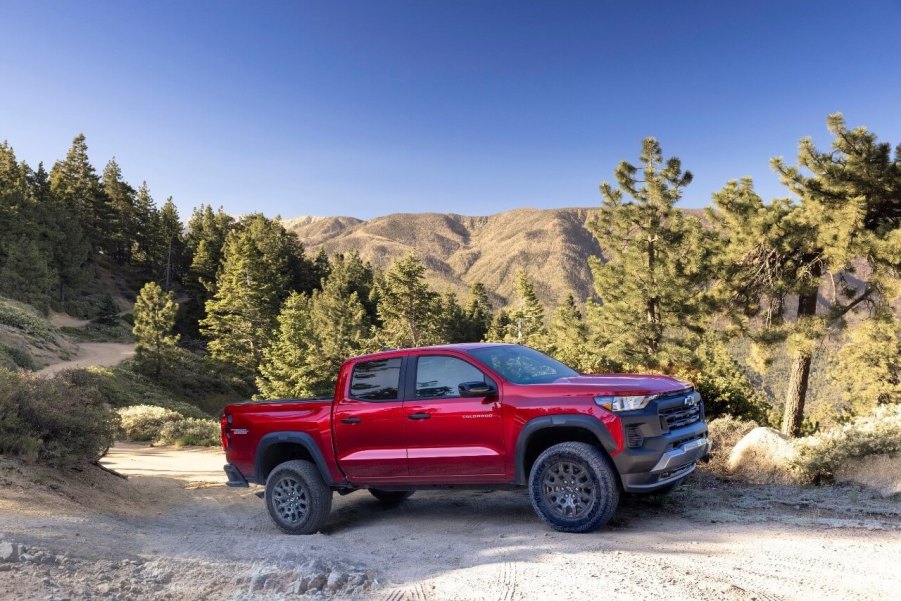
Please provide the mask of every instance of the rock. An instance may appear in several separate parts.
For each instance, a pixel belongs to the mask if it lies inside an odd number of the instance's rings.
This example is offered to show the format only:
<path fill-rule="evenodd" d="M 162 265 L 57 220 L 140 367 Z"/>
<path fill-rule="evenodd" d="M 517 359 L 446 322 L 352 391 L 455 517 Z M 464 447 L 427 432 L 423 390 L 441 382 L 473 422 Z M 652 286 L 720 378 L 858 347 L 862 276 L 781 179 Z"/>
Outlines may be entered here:
<path fill-rule="evenodd" d="M 109 593 L 111 588 L 110 584 L 106 583 L 102 583 L 98 585 L 96 589 L 99 594 L 104 594 L 104 595 Z"/>
<path fill-rule="evenodd" d="M 335 592 L 344 586 L 348 579 L 347 575 L 342 572 L 336 570 L 331 572 L 326 583 L 326 589 L 331 592 Z"/>
<path fill-rule="evenodd" d="M 319 591 L 322 587 L 326 585 L 328 579 L 322 574 L 318 574 L 310 579 L 308 586 L 308 591 Z"/>
<path fill-rule="evenodd" d="M 800 481 L 791 469 L 791 463 L 797 454 L 789 438 L 771 428 L 759 427 L 752 430 L 737 442 L 730 455 L 728 461 L 728 468 L 731 473 L 753 483 L 762 484 L 796 484 Z"/>
<path fill-rule="evenodd" d="M 19 545 L 6 541 L 2 541 L 0 544 L 0 562 L 13 563 L 19 561 Z"/>
<path fill-rule="evenodd" d="M 901 456 L 883 454 L 849 459 L 845 460 L 834 475 L 836 482 L 849 482 L 859 484 L 875 491 L 885 498 L 896 494 L 901 493 Z"/>

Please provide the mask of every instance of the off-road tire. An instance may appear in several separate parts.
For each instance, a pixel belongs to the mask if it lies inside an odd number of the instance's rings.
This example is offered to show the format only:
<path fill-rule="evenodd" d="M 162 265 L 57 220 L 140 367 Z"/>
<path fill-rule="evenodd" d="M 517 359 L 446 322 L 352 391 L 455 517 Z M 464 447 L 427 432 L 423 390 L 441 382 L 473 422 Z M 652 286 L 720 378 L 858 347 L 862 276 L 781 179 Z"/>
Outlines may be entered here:
<path fill-rule="evenodd" d="M 534 510 L 550 527 L 561 532 L 582 533 L 594 531 L 607 523 L 614 514 L 618 505 L 620 493 L 616 473 L 608 458 L 597 448 L 589 444 L 580 442 L 568 442 L 551 446 L 538 456 L 532 467 L 529 478 L 529 494 Z"/>
<path fill-rule="evenodd" d="M 332 492 L 323 480 L 318 470 L 312 463 L 302 460 L 293 460 L 277 465 L 269 475 L 266 482 L 265 502 L 270 515 L 278 528 L 288 534 L 311 534 L 317 532 L 324 524 L 330 513 L 332 501 Z"/>
<path fill-rule="evenodd" d="M 415 491 L 388 491 L 374 488 L 369 490 L 370 494 L 383 504 L 387 506 L 394 506 L 401 503 L 413 495 Z"/>

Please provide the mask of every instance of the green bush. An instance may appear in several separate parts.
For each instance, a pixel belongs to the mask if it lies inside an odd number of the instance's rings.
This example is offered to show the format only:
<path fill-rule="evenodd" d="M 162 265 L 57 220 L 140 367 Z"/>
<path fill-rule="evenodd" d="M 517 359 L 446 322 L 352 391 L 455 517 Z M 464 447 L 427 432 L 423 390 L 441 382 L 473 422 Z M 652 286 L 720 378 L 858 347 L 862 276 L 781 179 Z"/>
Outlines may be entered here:
<path fill-rule="evenodd" d="M 60 378 L 43 379 L 33 375 L 0 370 L 0 453 L 23 457 L 29 460 L 57 467 L 79 464 L 99 459 L 114 441 L 118 426 L 118 416 L 105 405 L 100 397 L 91 391 L 74 386 Z"/>
<path fill-rule="evenodd" d="M 846 425 L 797 440 L 796 445 L 798 453 L 793 467 L 804 481 L 815 483 L 829 482 L 833 480 L 836 470 L 848 459 L 876 455 L 901 453 L 901 405 L 879 406 L 870 414 L 856 418 Z"/>
<path fill-rule="evenodd" d="M 113 368 L 90 367 L 92 368 L 68 370 L 60 376 L 74 386 L 86 388 L 96 391 L 104 401 L 114 408 L 127 407 L 137 405 L 152 405 L 172 410 L 186 417 L 209 418 L 210 416 L 200 409 L 186 402 L 178 400 L 173 394 L 141 375 L 129 370 L 130 363 L 127 362 Z"/>
<path fill-rule="evenodd" d="M 118 413 L 121 420 L 121 432 L 124 439 L 129 441 L 152 442 L 156 444 L 183 446 L 219 446 L 221 442 L 219 425 L 215 420 L 207 419 L 186 418 L 174 411 L 154 406 L 140 405 L 118 409 Z"/>
<path fill-rule="evenodd" d="M 52 340 L 54 333 L 54 329 L 46 319 L 30 306 L 5 298 L 0 298 L 0 324 L 8 326 L 22 331 L 29 335 L 42 340 Z"/>
<path fill-rule="evenodd" d="M 711 420 L 708 424 L 708 435 L 711 445 L 709 466 L 711 471 L 722 473 L 727 473 L 726 466 L 732 450 L 741 438 L 758 426 L 757 422 L 750 420 L 743 420 L 727 415 Z"/>
<path fill-rule="evenodd" d="M 162 444 L 180 446 L 221 446 L 221 433 L 220 426 L 216 421 L 209 419 L 184 418 L 179 420 L 165 423 L 162 428 L 157 443 Z"/>
<path fill-rule="evenodd" d="M 28 371 L 35 371 L 37 367 L 34 360 L 28 352 L 22 349 L 6 346 L 0 343 L 0 368 L 10 369 L 8 370 L 24 369 Z"/>
<path fill-rule="evenodd" d="M 121 434 L 125 441 L 157 441 L 164 426 L 169 423 L 184 419 L 179 413 L 162 407 L 147 405 L 137 405 L 129 407 L 121 408 L 117 411 L 121 422 Z"/>
<path fill-rule="evenodd" d="M 768 402 L 766 394 L 753 384 L 722 342 L 709 340 L 702 343 L 695 351 L 699 367 L 681 370 L 676 373 L 678 377 L 692 381 L 704 399 L 705 411 L 708 418 L 714 418 L 727 415 L 744 420 L 755 421 L 763 425 L 768 425 Z"/>

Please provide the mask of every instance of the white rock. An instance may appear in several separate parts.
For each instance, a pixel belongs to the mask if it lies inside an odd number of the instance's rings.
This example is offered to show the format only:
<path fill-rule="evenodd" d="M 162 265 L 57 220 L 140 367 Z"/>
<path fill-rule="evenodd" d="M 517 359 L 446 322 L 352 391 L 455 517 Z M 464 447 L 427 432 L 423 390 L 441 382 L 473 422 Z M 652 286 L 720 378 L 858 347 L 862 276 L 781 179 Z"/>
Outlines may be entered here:
<path fill-rule="evenodd" d="M 790 466 L 797 453 L 790 439 L 772 428 L 759 427 L 752 430 L 738 441 L 729 456 L 728 467 L 733 474 L 754 483 L 763 484 L 795 484 L 798 480 L 791 470 Z"/>

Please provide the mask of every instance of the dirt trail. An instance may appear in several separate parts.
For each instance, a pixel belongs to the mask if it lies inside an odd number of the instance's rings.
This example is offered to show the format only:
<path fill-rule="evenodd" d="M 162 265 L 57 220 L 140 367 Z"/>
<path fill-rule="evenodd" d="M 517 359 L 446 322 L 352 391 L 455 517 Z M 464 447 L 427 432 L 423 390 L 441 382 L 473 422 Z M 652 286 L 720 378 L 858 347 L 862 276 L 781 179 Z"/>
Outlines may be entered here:
<path fill-rule="evenodd" d="M 127 482 L 98 471 L 87 470 L 72 479 L 0 468 L 0 539 L 25 545 L 28 559 L 0 565 L 0 598 L 239 599 L 278 599 L 302 596 L 405 601 L 439 599 L 650 599 L 896 599 L 901 583 L 901 509 L 898 502 L 878 499 L 857 488 L 746 487 L 702 475 L 665 500 L 626 498 L 611 525 L 593 534 L 569 535 L 547 530 L 534 515 L 524 491 L 420 491 L 400 507 L 384 508 L 363 490 L 335 499 L 332 516 L 322 534 L 290 537 L 276 531 L 254 489 L 228 489 L 214 471 L 225 460 L 219 451 L 151 449 L 137 445 L 116 445 L 104 463 L 132 476 Z"/>
<path fill-rule="evenodd" d="M 78 345 L 78 355 L 75 359 L 52 364 L 38 371 L 38 375 L 51 376 L 64 370 L 92 366 L 111 367 L 133 356 L 135 352 L 134 343 L 92 342 L 83 342 Z"/>

